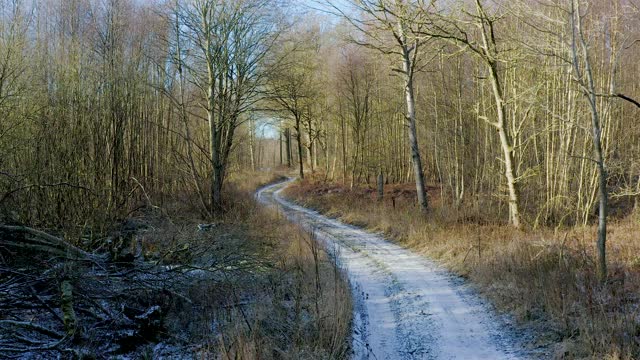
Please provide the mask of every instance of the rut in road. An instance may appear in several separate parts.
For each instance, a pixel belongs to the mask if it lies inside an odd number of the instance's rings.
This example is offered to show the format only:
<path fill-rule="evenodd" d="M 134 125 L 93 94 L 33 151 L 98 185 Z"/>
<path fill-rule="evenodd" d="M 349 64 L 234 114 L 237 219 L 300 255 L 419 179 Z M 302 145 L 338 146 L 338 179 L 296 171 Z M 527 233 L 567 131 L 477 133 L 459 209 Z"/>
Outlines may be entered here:
<path fill-rule="evenodd" d="M 524 353 L 515 343 L 514 335 L 501 328 L 491 310 L 451 274 L 423 257 L 390 242 L 380 236 L 326 217 L 314 211 L 292 203 L 282 198 L 279 193 L 291 180 L 262 188 L 256 195 L 261 203 L 279 208 L 289 220 L 296 222 L 315 234 L 317 238 L 348 274 L 354 298 L 353 359 L 522 359 Z"/>

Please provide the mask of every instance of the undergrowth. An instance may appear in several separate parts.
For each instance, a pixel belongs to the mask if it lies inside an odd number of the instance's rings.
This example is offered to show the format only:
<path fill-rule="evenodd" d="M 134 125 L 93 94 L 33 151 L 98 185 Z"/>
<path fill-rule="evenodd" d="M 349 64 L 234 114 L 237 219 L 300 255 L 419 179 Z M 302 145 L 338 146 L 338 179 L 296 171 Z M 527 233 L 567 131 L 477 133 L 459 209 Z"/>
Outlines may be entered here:
<path fill-rule="evenodd" d="M 237 174 L 228 185 L 227 208 L 223 216 L 215 219 L 213 228 L 207 232 L 203 240 L 232 248 L 223 257 L 243 257 L 243 264 L 252 264 L 239 269 L 225 268 L 220 271 L 220 281 L 194 285 L 190 292 L 191 304 L 182 302 L 180 309 L 175 309 L 175 330 L 189 329 L 188 338 L 197 339 L 199 344 L 193 351 L 199 358 L 220 357 L 224 359 L 337 359 L 348 358 L 351 314 L 351 295 L 346 279 L 326 253 L 317 247 L 310 235 L 289 222 L 276 211 L 259 206 L 253 197 L 255 189 L 281 178 L 270 173 Z"/>
<path fill-rule="evenodd" d="M 70 232 L 34 229 L 19 223 L 0 224 L 0 357 L 21 359 L 92 358 L 269 359 L 344 359 L 350 352 L 351 293 L 344 275 L 308 234 L 290 223 L 274 210 L 259 206 L 252 196 L 258 187 L 278 179 L 273 174 L 235 174 L 227 186 L 224 212 L 207 219 L 202 217 L 197 196 L 192 193 L 175 193 L 145 197 L 144 202 L 104 232 L 93 231 L 82 237 L 72 237 Z"/>

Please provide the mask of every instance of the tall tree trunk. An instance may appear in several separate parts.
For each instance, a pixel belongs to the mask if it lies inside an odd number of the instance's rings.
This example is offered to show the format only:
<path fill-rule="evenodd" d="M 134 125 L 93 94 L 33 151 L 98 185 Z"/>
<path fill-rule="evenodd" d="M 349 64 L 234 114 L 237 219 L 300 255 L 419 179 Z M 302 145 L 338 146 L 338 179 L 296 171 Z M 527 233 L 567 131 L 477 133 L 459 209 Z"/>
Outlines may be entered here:
<path fill-rule="evenodd" d="M 598 191 L 599 211 L 597 235 L 598 267 L 598 271 L 599 277 L 602 282 L 606 281 L 607 275 L 606 248 L 607 226 L 608 195 L 607 184 L 607 173 L 602 143 L 602 129 L 597 104 L 597 98 L 589 54 L 582 27 L 582 21 L 579 8 L 579 2 L 576 0 L 572 0 L 571 5 L 572 45 L 572 64 L 577 79 L 590 106 L 593 143 L 598 176 Z M 577 43 L 578 39 L 580 42 L 580 47 L 582 51 L 582 66 L 578 54 Z M 584 66 L 584 72 L 581 67 Z"/>
<path fill-rule="evenodd" d="M 335 178 L 335 173 L 338 155 L 338 136 L 334 136 L 333 158 L 329 179 L 334 180 Z M 327 151 L 327 164 L 329 161 L 329 154 Z M 327 136 L 327 150 L 328 148 L 328 138 Z M 336 129 L 337 131 L 337 126 Z"/>
<path fill-rule="evenodd" d="M 256 164 L 255 143 L 255 139 L 254 128 L 253 119 L 249 119 L 249 144 L 250 158 L 250 162 L 251 170 L 254 171 L 256 170 Z"/>
<path fill-rule="evenodd" d="M 483 59 L 488 66 L 492 90 L 497 112 L 497 122 L 492 124 L 497 128 L 504 159 L 505 175 L 509 196 L 509 207 L 510 221 L 513 226 L 517 228 L 521 228 L 521 224 L 519 206 L 519 191 L 517 183 L 517 176 L 514 161 L 514 149 L 510 131 L 510 127 L 507 121 L 506 106 L 496 58 L 498 53 L 497 46 L 494 34 L 493 22 L 489 20 L 480 0 L 476 0 L 477 14 L 481 32 Z"/>
<path fill-rule="evenodd" d="M 208 112 L 210 143 L 210 159 L 212 170 L 211 177 L 212 175 L 211 184 L 211 207 L 214 212 L 220 209 L 221 205 L 221 180 L 218 168 L 220 161 L 220 155 L 218 149 L 219 135 L 216 126 L 213 108 Z M 211 107 L 213 104 L 213 96 L 210 96 L 209 103 Z M 213 89 L 209 90 L 213 92 Z"/>
<path fill-rule="evenodd" d="M 287 163 L 287 168 L 291 168 L 292 164 L 292 155 L 291 140 L 291 136 L 290 129 L 286 127 L 285 132 L 286 153 Z"/>
<path fill-rule="evenodd" d="M 639 211 L 640 213 L 640 175 L 638 175 L 638 178 L 636 186 L 636 191 L 637 195 L 635 195 L 634 200 L 634 211 L 638 213 Z"/>
<path fill-rule="evenodd" d="M 344 184 L 346 183 L 347 171 L 347 156 L 346 133 L 346 129 L 344 116 L 340 115 L 341 121 L 341 128 L 342 150 L 342 183 Z"/>
<path fill-rule="evenodd" d="M 514 165 L 514 151 L 511 136 L 508 125 L 506 123 L 506 106 L 503 98 L 501 86 L 495 63 L 490 63 L 491 84 L 497 109 L 498 122 L 494 124 L 498 132 L 503 153 L 503 157 L 505 169 L 505 176 L 507 183 L 509 202 L 509 209 L 510 221 L 513 226 L 517 228 L 521 227 L 519 204 L 519 192 Z"/>
<path fill-rule="evenodd" d="M 380 169 L 377 178 L 377 197 L 378 201 L 382 201 L 384 194 L 384 177 L 381 167 Z"/>
<path fill-rule="evenodd" d="M 312 143 L 313 153 L 313 158 L 312 169 L 317 169 L 318 167 L 318 147 L 319 145 L 315 137 Z"/>
<path fill-rule="evenodd" d="M 602 281 L 606 280 L 607 276 L 606 249 L 607 227 L 608 196 L 607 183 L 607 172 L 602 147 L 599 121 L 599 116 L 595 104 L 595 94 L 592 94 L 592 120 L 594 143 L 594 149 L 597 161 L 599 190 L 599 207 L 597 247 L 599 256 L 598 260 L 599 276 Z"/>
<path fill-rule="evenodd" d="M 352 167 L 350 183 L 350 189 L 353 190 L 356 180 L 356 176 L 358 168 L 358 161 L 360 149 L 359 135 L 356 131 L 356 134 L 354 134 L 355 148 L 353 157 L 352 162 Z"/>
<path fill-rule="evenodd" d="M 283 130 L 280 130 L 279 135 L 279 165 L 282 166 L 283 164 Z"/>
<path fill-rule="evenodd" d="M 411 157 L 415 179 L 418 203 L 423 211 L 428 210 L 428 206 L 421 156 L 419 151 L 416 128 L 415 98 L 413 80 L 413 66 L 411 54 L 405 43 L 402 54 L 404 78 L 405 84 L 404 83 L 405 92 L 407 113 L 406 118 L 408 125 L 408 136 L 411 149 Z M 415 43 L 413 51 L 417 51 Z M 400 24 L 401 31 L 403 31 Z"/>
<path fill-rule="evenodd" d="M 219 151 L 220 147 L 219 145 L 221 138 L 220 130 L 217 128 L 215 120 L 215 75 L 213 74 L 212 65 L 211 66 L 209 78 L 208 101 L 208 113 L 210 144 L 210 159 L 212 170 L 211 177 L 211 208 L 213 212 L 217 211 L 221 209 L 222 201 L 221 191 L 222 189 L 222 175 L 220 170 L 221 156 Z"/>
<path fill-rule="evenodd" d="M 296 124 L 295 128 L 296 132 L 296 135 L 298 154 L 299 171 L 299 175 L 301 179 L 304 179 L 304 164 L 303 149 L 301 129 L 301 121 L 298 115 L 297 114 L 295 120 Z"/>

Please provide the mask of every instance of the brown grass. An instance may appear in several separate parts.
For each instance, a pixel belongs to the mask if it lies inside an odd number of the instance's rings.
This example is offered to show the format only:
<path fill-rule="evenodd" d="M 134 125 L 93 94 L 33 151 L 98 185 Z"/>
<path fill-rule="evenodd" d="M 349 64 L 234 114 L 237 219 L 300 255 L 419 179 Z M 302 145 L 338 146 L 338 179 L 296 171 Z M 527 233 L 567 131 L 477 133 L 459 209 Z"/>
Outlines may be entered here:
<path fill-rule="evenodd" d="M 599 285 L 594 269 L 595 228 L 542 229 L 522 232 L 490 221 L 490 213 L 477 204 L 458 209 L 442 205 L 437 196 L 432 198 L 433 211 L 423 216 L 415 206 L 409 187 L 397 186 L 388 189 L 382 202 L 375 201 L 373 189 L 359 188 L 352 191 L 337 184 L 325 184 L 319 181 L 305 180 L 287 189 L 286 196 L 354 224 L 362 225 L 371 230 L 384 232 L 388 237 L 407 247 L 435 259 L 457 273 L 467 278 L 499 308 L 514 314 L 517 319 L 528 327 L 537 328 L 540 335 L 530 346 L 547 348 L 554 358 L 617 359 L 640 359 L 640 323 L 638 302 L 640 293 L 640 231 L 637 218 L 628 218 L 611 226 L 608 245 L 609 253 L 610 279 L 606 285 Z"/>

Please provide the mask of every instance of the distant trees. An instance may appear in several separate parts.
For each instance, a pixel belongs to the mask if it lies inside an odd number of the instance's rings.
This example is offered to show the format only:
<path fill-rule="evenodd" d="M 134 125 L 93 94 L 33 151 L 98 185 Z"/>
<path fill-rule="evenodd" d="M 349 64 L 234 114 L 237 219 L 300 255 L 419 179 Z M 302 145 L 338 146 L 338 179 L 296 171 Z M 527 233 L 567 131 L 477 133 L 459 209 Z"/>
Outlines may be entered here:
<path fill-rule="evenodd" d="M 319 86 L 315 96 L 330 105 L 325 143 L 333 143 L 325 157 L 329 178 L 337 178 L 335 169 L 342 169 L 342 176 L 347 182 L 371 184 L 377 170 L 381 168 L 386 182 L 405 182 L 417 173 L 410 156 L 417 148 L 426 180 L 441 188 L 441 201 L 452 204 L 462 216 L 471 211 L 507 219 L 514 227 L 552 225 L 586 225 L 593 221 L 600 223 L 598 244 L 600 276 L 605 277 L 605 256 L 606 214 L 629 215 L 638 204 L 638 129 L 633 120 L 638 113 L 637 65 L 631 59 L 638 55 L 637 37 L 640 33 L 638 10 L 630 3 L 616 1 L 585 6 L 585 2 L 563 1 L 468 2 L 386 1 L 350 1 L 347 10 L 330 0 L 326 8 L 352 26 L 348 32 L 341 23 L 330 36 L 343 40 L 334 43 L 337 50 L 322 54 L 332 66 L 331 83 Z M 407 130 L 411 133 L 410 103 L 415 104 L 415 134 L 421 146 L 413 147 L 410 137 L 398 135 Z M 392 91 L 400 79 L 406 87 L 410 79 L 414 95 Z M 406 58 L 414 69 L 410 78 L 401 66 Z"/>
<path fill-rule="evenodd" d="M 305 32 L 300 32 L 283 39 L 273 58 L 269 72 L 269 80 L 266 91 L 268 104 L 275 109 L 284 113 L 286 117 L 293 120 L 298 158 L 298 173 L 300 178 L 304 178 L 304 136 L 307 135 L 307 156 L 311 163 L 313 145 L 309 144 L 314 140 L 313 127 L 313 115 L 310 111 L 313 101 L 317 99 L 316 86 L 314 72 L 317 68 L 315 62 L 317 54 L 315 50 L 314 42 L 317 43 L 317 34 L 313 28 Z M 290 152 L 289 133 L 285 131 L 287 138 L 287 151 Z M 305 118 L 308 123 L 306 134 L 304 130 Z"/>

